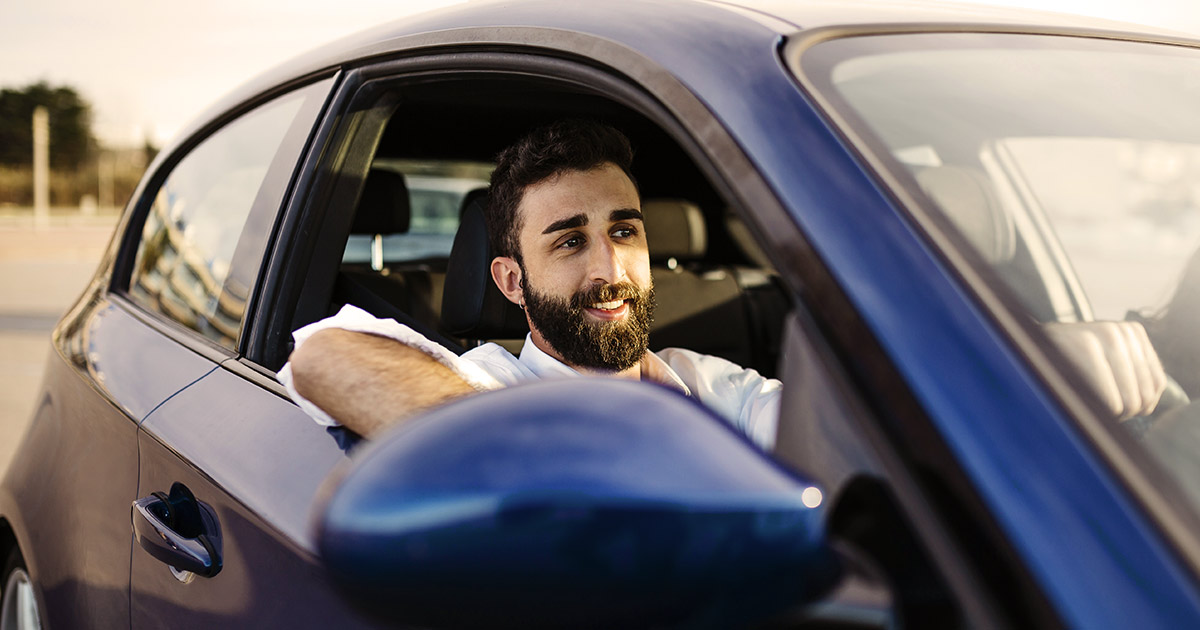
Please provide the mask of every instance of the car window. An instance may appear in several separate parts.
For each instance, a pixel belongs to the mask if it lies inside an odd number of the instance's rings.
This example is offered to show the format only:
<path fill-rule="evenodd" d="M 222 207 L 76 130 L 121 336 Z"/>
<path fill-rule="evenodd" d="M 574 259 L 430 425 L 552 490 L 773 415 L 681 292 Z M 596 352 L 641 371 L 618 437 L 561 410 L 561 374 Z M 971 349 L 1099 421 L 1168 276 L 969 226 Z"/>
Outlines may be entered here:
<path fill-rule="evenodd" d="M 229 123 L 199 143 L 176 163 L 159 187 L 148 194 L 150 201 L 129 282 L 129 296 L 138 304 L 171 319 L 234 351 L 253 278 L 233 272 L 238 258 L 251 261 L 255 269 L 261 259 L 274 218 L 312 122 L 331 84 L 323 81 L 272 100 Z M 266 216 L 265 226 L 252 221 L 252 211 L 258 206 Z"/>
<path fill-rule="evenodd" d="M 1200 431 L 1196 430 L 1200 408 L 1200 327 L 1200 118 L 1200 51 L 1190 47 L 1074 37 L 985 34 L 924 34 L 848 38 L 817 45 L 802 56 L 802 70 L 908 190 L 909 196 L 943 216 L 986 268 L 982 276 L 1004 284 L 1018 311 L 1055 345 L 1060 369 L 1071 374 L 1080 395 L 1090 398 L 1136 461 L 1156 460 L 1200 508 Z"/>
<path fill-rule="evenodd" d="M 480 296 L 466 278 L 487 277 L 450 271 L 465 269 L 449 259 L 456 237 L 477 232 L 460 230 L 461 215 L 476 195 L 485 195 L 495 156 L 529 131 L 560 119 L 585 118 L 607 122 L 626 134 L 636 150 L 632 173 L 641 193 L 657 305 L 650 331 L 650 349 L 680 347 L 720 357 L 772 377 L 776 373 L 783 316 L 791 307 L 790 297 L 770 263 L 750 255 L 751 228 L 737 220 L 731 205 L 679 141 L 660 124 L 606 96 L 578 86 L 517 76 L 452 78 L 436 81 L 383 80 L 364 87 L 349 109 L 361 108 L 363 122 L 348 137 L 347 159 L 332 187 L 322 229 L 313 231 L 316 254 L 301 263 L 309 268 L 289 331 L 335 313 L 348 303 L 379 317 L 396 319 L 457 352 L 493 341 L 518 354 L 527 335 L 525 317 L 487 281 Z M 471 309 L 471 299 L 482 299 L 489 307 Z M 276 352 L 283 360 L 289 349 Z M 530 101 L 545 105 L 529 109 Z"/>
<path fill-rule="evenodd" d="M 371 263 L 373 248 L 377 247 L 382 264 L 410 262 L 448 257 L 459 225 L 463 203 L 469 193 L 486 189 L 493 165 L 489 163 L 461 160 L 411 160 L 380 158 L 372 162 L 372 170 L 394 173 L 402 177 L 407 189 L 409 218 L 405 231 L 377 235 L 362 232 L 352 233 L 347 241 L 342 263 Z"/>

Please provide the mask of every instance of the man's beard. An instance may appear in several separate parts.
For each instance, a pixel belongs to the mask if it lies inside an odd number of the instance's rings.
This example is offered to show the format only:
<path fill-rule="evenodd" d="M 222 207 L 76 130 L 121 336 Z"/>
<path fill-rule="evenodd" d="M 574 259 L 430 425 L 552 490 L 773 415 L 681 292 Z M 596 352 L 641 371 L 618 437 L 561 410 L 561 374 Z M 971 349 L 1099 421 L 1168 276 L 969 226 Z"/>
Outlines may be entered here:
<path fill-rule="evenodd" d="M 533 325 L 568 365 L 614 372 L 623 371 L 637 364 L 642 358 L 648 347 L 649 328 L 655 304 L 653 286 L 643 290 L 632 283 L 624 282 L 619 284 L 597 285 L 587 290 L 575 293 L 570 299 L 544 294 L 532 289 L 525 282 L 522 287 L 526 310 Z M 627 300 L 628 310 L 626 317 L 618 321 L 602 321 L 590 317 L 583 311 L 586 306 L 616 300 Z"/>

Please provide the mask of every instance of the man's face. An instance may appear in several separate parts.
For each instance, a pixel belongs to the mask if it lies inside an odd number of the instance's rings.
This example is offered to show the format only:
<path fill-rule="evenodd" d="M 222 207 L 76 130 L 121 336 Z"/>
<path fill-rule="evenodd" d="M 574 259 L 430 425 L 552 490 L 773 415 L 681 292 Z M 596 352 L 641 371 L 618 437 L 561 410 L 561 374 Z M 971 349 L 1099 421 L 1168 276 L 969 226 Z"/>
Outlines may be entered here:
<path fill-rule="evenodd" d="M 518 209 L 521 225 L 519 236 L 523 262 L 519 267 L 520 276 L 518 290 L 501 290 L 525 305 L 535 343 L 571 366 L 617 372 L 635 366 L 647 349 L 649 324 L 653 308 L 653 293 L 647 244 L 636 188 L 618 166 L 607 164 L 588 171 L 570 171 L 527 188 Z"/>

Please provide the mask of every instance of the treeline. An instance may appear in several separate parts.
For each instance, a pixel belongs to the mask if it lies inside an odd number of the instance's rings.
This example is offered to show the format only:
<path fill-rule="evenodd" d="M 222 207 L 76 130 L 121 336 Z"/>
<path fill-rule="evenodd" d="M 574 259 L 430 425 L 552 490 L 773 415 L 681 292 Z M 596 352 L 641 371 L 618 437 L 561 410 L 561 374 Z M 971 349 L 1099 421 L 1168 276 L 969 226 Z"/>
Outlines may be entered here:
<path fill-rule="evenodd" d="M 45 107 L 49 116 L 50 202 L 52 206 L 77 206 L 88 201 L 103 206 L 122 206 L 131 194 L 154 151 L 148 143 L 144 147 L 115 149 L 101 146 L 93 134 L 91 105 L 74 88 L 39 82 L 20 88 L 0 88 L 0 206 L 31 206 L 33 202 L 33 113 L 38 106 Z"/>

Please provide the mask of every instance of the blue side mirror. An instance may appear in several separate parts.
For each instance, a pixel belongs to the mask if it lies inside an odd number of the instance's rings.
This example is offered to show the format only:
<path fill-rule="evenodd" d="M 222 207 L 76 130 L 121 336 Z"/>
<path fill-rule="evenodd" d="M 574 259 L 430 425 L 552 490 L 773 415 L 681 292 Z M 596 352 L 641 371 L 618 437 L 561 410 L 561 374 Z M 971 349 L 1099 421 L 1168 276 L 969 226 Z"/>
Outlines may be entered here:
<path fill-rule="evenodd" d="M 475 396 L 433 411 L 362 447 L 331 480 L 327 501 L 318 508 L 318 547 L 328 571 L 343 593 L 365 611 L 391 622 L 436 627 L 720 627 L 743 624 L 793 605 L 813 600 L 836 581 L 840 570 L 824 536 L 819 490 L 781 468 L 708 411 L 675 392 L 630 381 L 597 378 L 546 381 Z"/>

